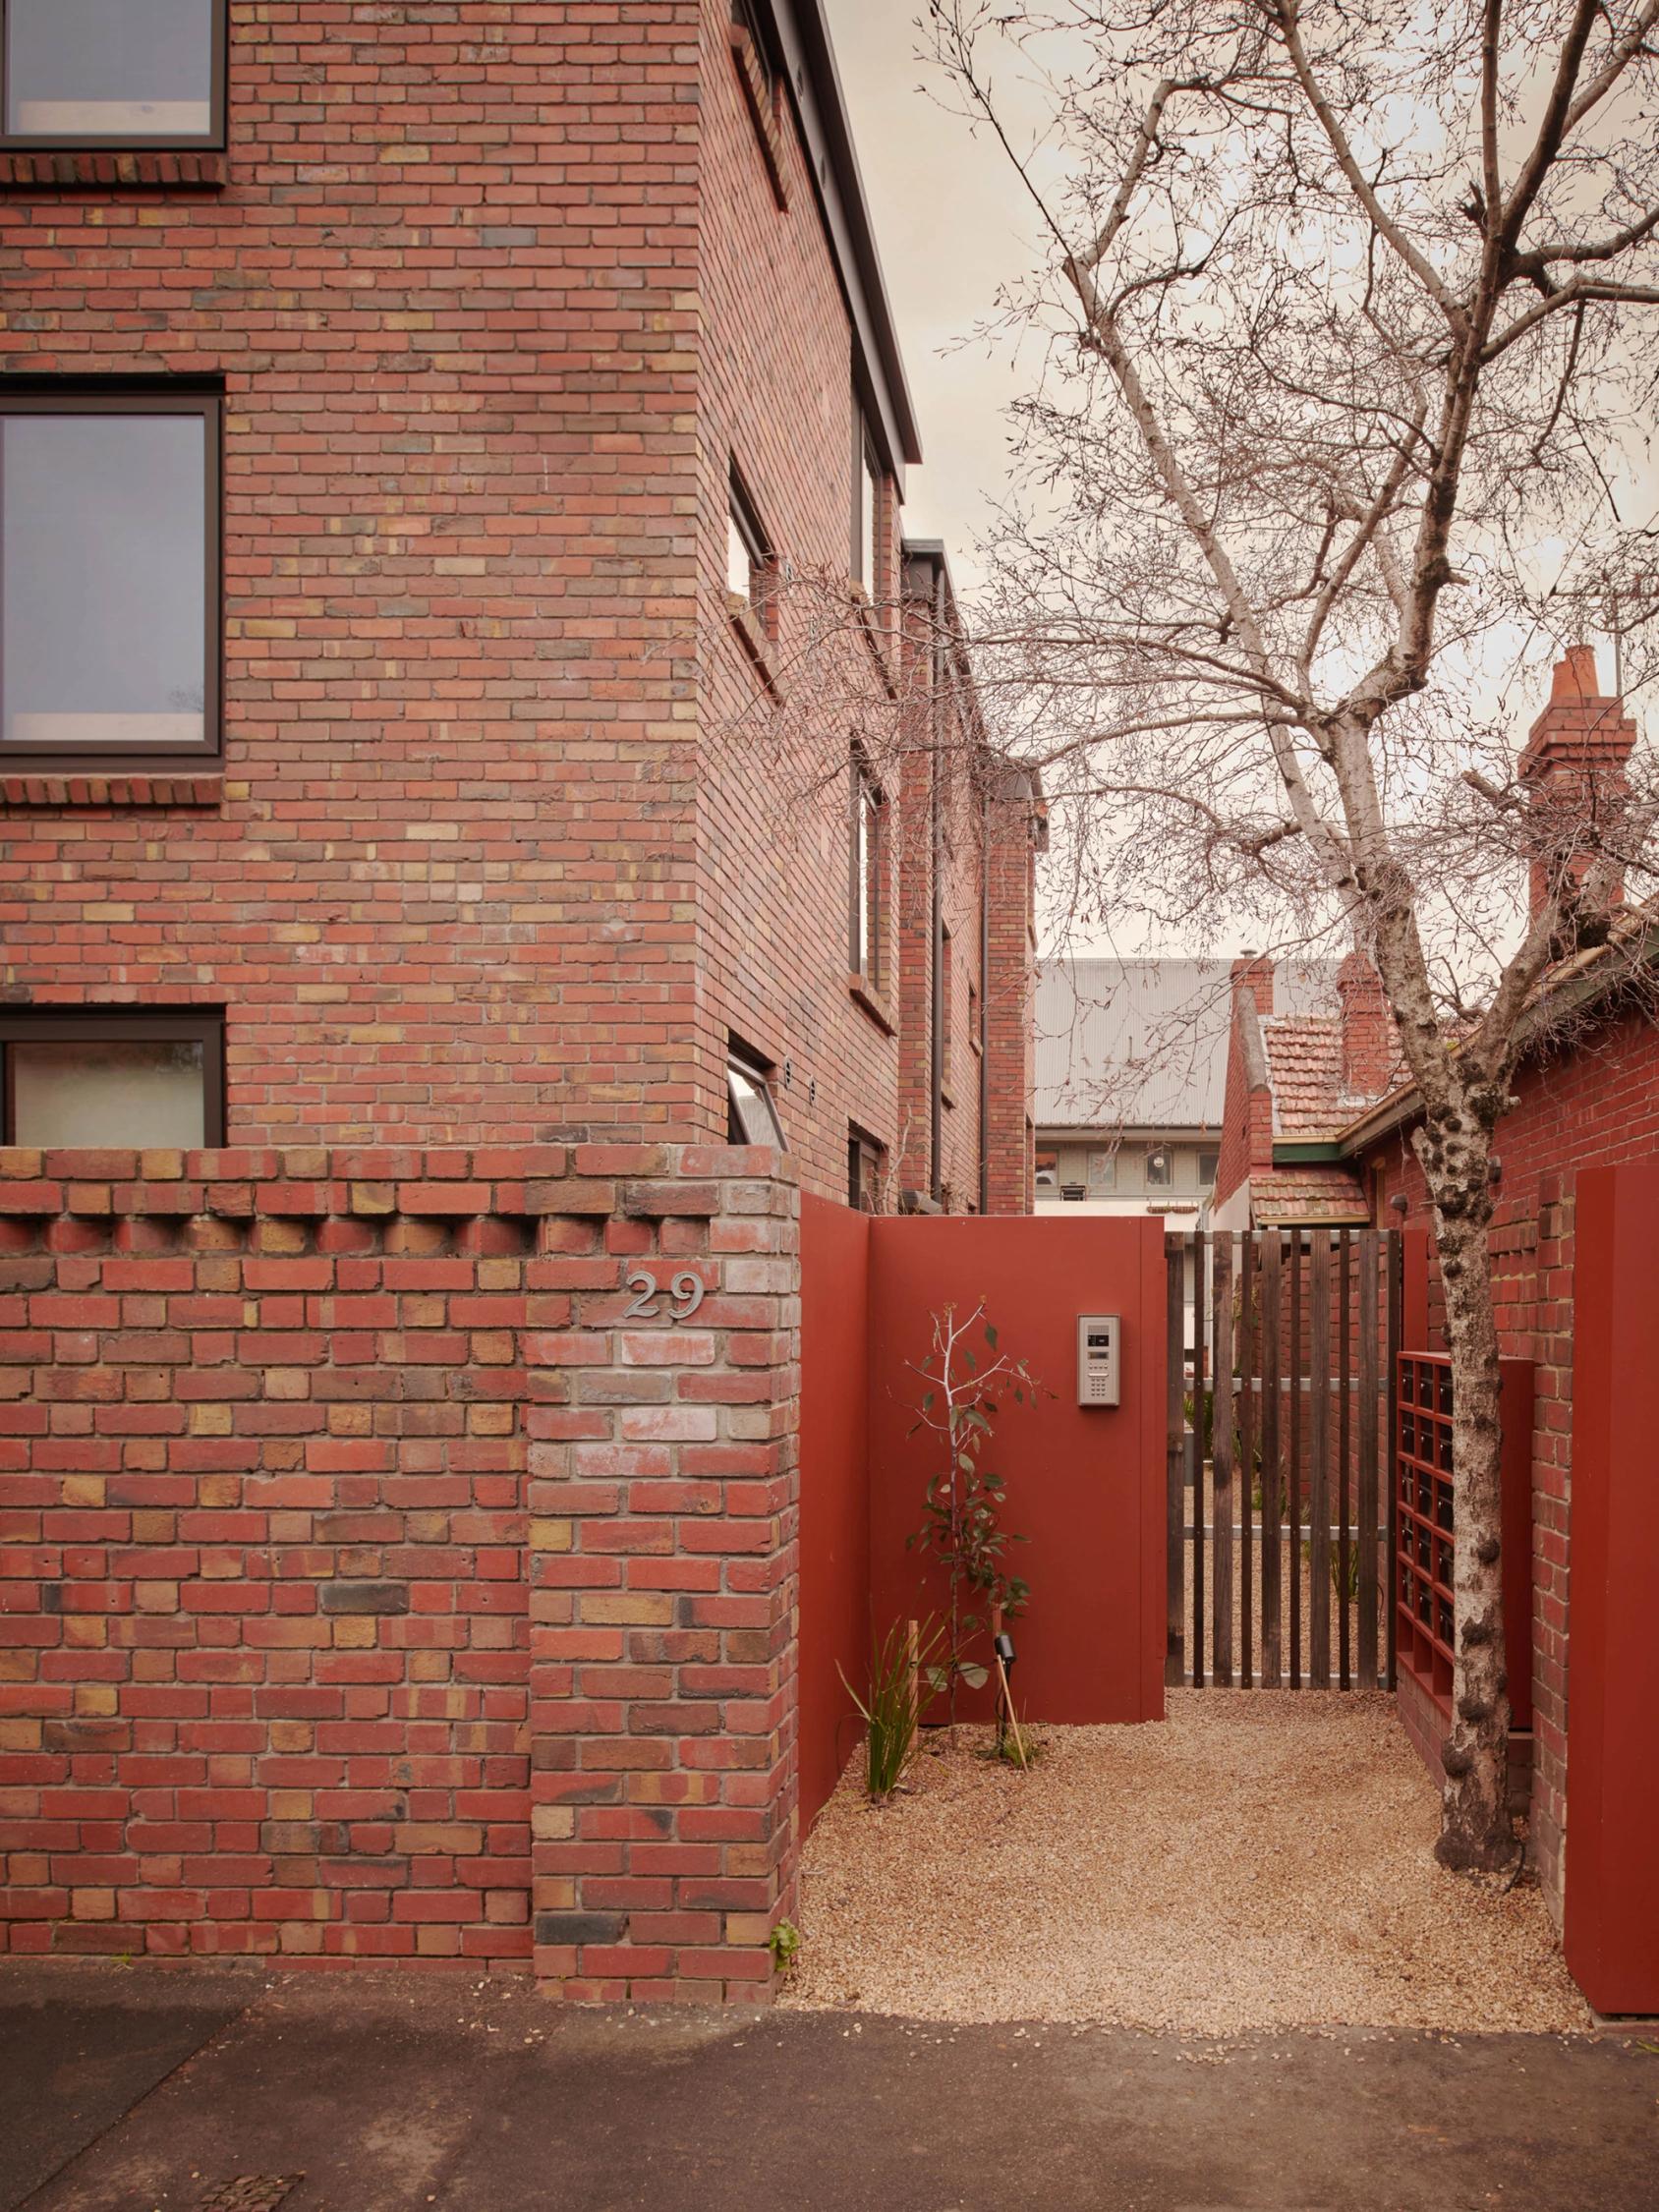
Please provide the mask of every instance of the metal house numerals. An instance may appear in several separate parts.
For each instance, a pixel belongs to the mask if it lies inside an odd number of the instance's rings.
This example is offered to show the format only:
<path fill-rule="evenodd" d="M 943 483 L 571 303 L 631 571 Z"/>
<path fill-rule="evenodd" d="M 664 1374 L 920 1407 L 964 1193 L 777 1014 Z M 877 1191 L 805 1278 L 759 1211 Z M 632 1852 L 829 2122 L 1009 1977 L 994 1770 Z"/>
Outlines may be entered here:
<path fill-rule="evenodd" d="M 637 1293 L 621 1315 L 622 1320 L 666 1318 L 670 1321 L 688 1320 L 698 1311 L 706 1295 L 705 1283 L 693 1271 L 685 1270 L 673 1276 L 666 1294 L 669 1301 L 666 1317 L 659 1315 L 657 1301 L 665 1294 L 657 1271 L 640 1268 L 629 1272 L 625 1277 L 625 1287 Z"/>

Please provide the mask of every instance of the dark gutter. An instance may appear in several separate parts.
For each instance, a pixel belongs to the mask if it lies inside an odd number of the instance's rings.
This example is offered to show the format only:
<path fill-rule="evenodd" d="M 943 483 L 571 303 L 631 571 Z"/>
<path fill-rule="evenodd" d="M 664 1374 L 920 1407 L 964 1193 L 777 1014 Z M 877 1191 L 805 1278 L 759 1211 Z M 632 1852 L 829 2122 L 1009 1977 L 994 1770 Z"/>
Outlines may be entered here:
<path fill-rule="evenodd" d="M 942 769 L 944 736 L 943 725 L 945 666 L 944 626 L 947 608 L 947 584 L 943 562 L 936 572 L 933 605 L 935 630 L 932 664 L 933 688 L 930 722 L 933 744 L 930 779 L 931 977 L 930 1031 L 930 1189 L 936 1203 L 943 1200 L 942 1168 L 944 1066 L 944 934 L 941 859 L 943 843 Z"/>
<path fill-rule="evenodd" d="M 1628 966 L 1621 965 L 1606 973 L 1607 965 L 1617 947 L 1598 948 L 1596 957 L 1576 973 L 1567 975 L 1540 995 L 1523 1013 L 1517 1026 L 1519 1056 L 1529 1048 L 1547 1043 L 1552 1027 L 1567 1017 L 1593 1005 L 1599 998 L 1615 995 L 1630 979 Z M 1424 1106 L 1417 1086 L 1408 1083 L 1368 1108 L 1342 1131 L 1338 1140 L 1344 1157 L 1352 1157 L 1421 1115 Z M 1659 966 L 1659 930 L 1648 928 L 1635 950 L 1625 955 L 1630 965 Z"/>
<path fill-rule="evenodd" d="M 885 463 L 902 497 L 904 465 L 922 461 L 920 440 L 822 0 L 758 0 L 771 16 L 853 328 L 855 380 Z"/>
<path fill-rule="evenodd" d="M 979 1097 L 978 1117 L 979 1142 L 978 1159 L 979 1212 L 983 1216 L 989 1213 L 990 1146 L 989 1120 L 991 1094 L 989 1041 L 989 1017 L 991 963 L 991 816 L 989 788 L 982 778 L 980 806 L 981 827 L 980 890 Z"/>
<path fill-rule="evenodd" d="M 1341 1139 L 1322 1141 L 1282 1141 L 1276 1139 L 1272 1146 L 1273 1166 L 1308 1164 L 1344 1164 L 1347 1157 Z"/>

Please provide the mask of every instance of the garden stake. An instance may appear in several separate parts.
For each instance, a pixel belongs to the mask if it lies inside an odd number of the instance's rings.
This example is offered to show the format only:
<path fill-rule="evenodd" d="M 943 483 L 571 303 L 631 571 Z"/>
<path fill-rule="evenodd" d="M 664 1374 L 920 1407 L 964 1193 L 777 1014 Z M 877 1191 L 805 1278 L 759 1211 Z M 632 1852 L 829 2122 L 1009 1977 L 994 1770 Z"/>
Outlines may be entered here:
<path fill-rule="evenodd" d="M 996 1652 L 995 1660 L 1003 1706 L 1013 1734 L 1018 1761 L 1023 1771 L 1029 1771 L 1029 1764 L 1017 1717 L 1013 1707 L 1009 1680 L 1001 1652 Z"/>

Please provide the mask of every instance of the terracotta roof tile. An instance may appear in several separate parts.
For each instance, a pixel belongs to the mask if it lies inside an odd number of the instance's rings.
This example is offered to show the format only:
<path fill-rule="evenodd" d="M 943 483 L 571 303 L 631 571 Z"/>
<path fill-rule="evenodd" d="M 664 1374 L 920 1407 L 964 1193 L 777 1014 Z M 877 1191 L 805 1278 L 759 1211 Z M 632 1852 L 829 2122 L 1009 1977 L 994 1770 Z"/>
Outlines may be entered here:
<path fill-rule="evenodd" d="M 1383 1091 L 1368 1096 L 1348 1094 L 1344 1089 L 1342 1022 L 1339 1018 L 1319 1016 L 1274 1017 L 1261 1023 L 1274 1102 L 1274 1135 L 1294 1141 L 1333 1141 L 1362 1109 L 1399 1081 L 1398 1070 Z"/>
<path fill-rule="evenodd" d="M 1249 1187 L 1252 1218 L 1256 1225 L 1298 1222 L 1351 1226 L 1369 1221 L 1369 1212 L 1361 1180 L 1354 1172 L 1340 1166 L 1305 1164 L 1251 1175 Z"/>

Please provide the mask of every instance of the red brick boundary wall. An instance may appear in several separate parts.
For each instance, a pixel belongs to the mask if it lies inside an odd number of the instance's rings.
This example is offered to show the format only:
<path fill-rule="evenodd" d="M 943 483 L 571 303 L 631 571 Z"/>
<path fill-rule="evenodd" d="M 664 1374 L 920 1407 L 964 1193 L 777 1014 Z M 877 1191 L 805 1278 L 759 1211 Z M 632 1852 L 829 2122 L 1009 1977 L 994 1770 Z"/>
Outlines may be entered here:
<path fill-rule="evenodd" d="M 797 1195 L 775 1155 L 712 1148 L 0 1154 L 0 1942 L 12 1951 L 459 1961 L 528 1967 L 572 1996 L 764 1995 L 772 1925 L 786 1907 L 793 1839 Z"/>

